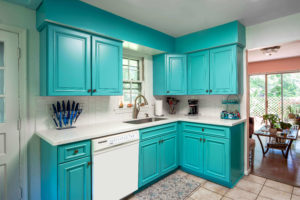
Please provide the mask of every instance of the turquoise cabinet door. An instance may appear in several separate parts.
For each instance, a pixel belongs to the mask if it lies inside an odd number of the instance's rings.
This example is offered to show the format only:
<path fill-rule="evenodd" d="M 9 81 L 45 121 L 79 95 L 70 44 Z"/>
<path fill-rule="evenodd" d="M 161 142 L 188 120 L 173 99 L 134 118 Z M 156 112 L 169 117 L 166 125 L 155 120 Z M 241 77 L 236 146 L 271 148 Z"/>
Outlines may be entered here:
<path fill-rule="evenodd" d="M 161 175 L 171 171 L 172 170 L 176 168 L 177 168 L 178 164 L 177 159 L 177 133 L 175 132 L 162 137 L 161 136 L 160 145 L 160 167 Z"/>
<path fill-rule="evenodd" d="M 92 95 L 105 95 L 109 96 L 116 95 L 122 95 L 122 85 L 123 81 L 122 74 L 122 42 L 115 41 L 99 37 L 93 36 L 92 39 Z"/>
<path fill-rule="evenodd" d="M 229 169 L 230 171 L 229 162 L 230 159 L 229 154 L 229 141 L 230 140 L 221 138 L 206 136 L 203 138 L 204 144 L 204 174 L 207 176 L 223 181 L 229 181 Z"/>
<path fill-rule="evenodd" d="M 191 95 L 196 95 L 209 94 L 209 51 L 207 50 L 208 51 L 204 51 L 193 53 L 188 55 L 188 94 Z"/>
<path fill-rule="evenodd" d="M 217 48 L 210 50 L 210 94 L 238 94 L 238 78 L 237 73 L 238 75 L 237 60 L 237 46 L 235 45 L 231 45 L 233 46 L 229 46 Z"/>
<path fill-rule="evenodd" d="M 159 138 L 154 138 L 140 143 L 139 160 L 139 187 L 140 187 L 146 184 L 159 177 Z"/>
<path fill-rule="evenodd" d="M 187 94 L 187 74 L 186 59 L 186 55 L 170 55 L 168 54 L 166 60 L 167 58 L 167 75 L 166 73 L 167 79 L 166 77 L 167 83 L 167 92 L 166 90 L 167 95 L 182 95 Z"/>
<path fill-rule="evenodd" d="M 202 135 L 188 132 L 183 132 L 182 145 L 182 165 L 184 168 L 192 170 L 196 172 L 203 173 L 203 137 Z"/>
<path fill-rule="evenodd" d="M 91 166 L 89 163 L 90 161 L 90 157 L 85 157 L 87 158 L 84 158 L 69 162 L 62 164 L 61 163 L 58 167 L 58 194 L 59 200 L 91 200 Z"/>
<path fill-rule="evenodd" d="M 91 90 L 91 65 L 90 61 L 91 56 L 90 51 L 90 35 L 80 32 L 56 26 L 51 26 L 51 24 L 48 28 L 48 54 L 47 85 L 48 83 L 47 92 L 47 96 L 82 96 L 91 95 L 90 88 Z"/>

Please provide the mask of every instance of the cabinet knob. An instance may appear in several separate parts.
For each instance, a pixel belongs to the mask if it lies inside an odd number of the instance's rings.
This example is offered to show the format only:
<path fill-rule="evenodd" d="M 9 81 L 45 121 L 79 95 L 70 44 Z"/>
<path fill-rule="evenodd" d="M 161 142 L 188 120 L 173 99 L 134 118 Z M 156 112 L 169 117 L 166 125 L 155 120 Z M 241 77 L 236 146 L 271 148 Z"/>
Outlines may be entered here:
<path fill-rule="evenodd" d="M 202 132 L 204 132 L 204 128 L 202 128 Z"/>
<path fill-rule="evenodd" d="M 170 93 L 170 91 L 167 91 L 167 93 Z"/>
<path fill-rule="evenodd" d="M 208 90 L 206 90 L 206 93 L 208 93 Z"/>
<path fill-rule="evenodd" d="M 88 162 L 87 165 L 90 166 L 92 162 Z"/>
<path fill-rule="evenodd" d="M 209 90 L 210 94 L 212 91 L 213 90 Z"/>
<path fill-rule="evenodd" d="M 165 140 L 161 140 L 162 144 L 164 141 Z"/>
<path fill-rule="evenodd" d="M 93 89 L 93 93 L 97 92 L 96 91 L 96 89 Z"/>
<path fill-rule="evenodd" d="M 88 93 L 92 92 L 91 91 L 91 89 L 88 89 Z"/>
<path fill-rule="evenodd" d="M 78 152 L 78 150 L 74 150 L 74 154 L 77 154 Z"/>
<path fill-rule="evenodd" d="M 205 142 L 205 139 L 203 139 L 203 142 Z"/>
<path fill-rule="evenodd" d="M 202 138 L 200 138 L 200 143 L 202 140 Z"/>

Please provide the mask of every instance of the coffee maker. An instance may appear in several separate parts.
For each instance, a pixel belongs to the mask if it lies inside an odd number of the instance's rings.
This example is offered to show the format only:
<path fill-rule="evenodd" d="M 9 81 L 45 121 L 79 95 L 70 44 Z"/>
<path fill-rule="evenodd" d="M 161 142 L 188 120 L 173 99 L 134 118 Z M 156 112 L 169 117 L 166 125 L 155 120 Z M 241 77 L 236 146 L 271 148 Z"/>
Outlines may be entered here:
<path fill-rule="evenodd" d="M 189 99 L 188 101 L 189 107 L 189 111 L 188 115 L 198 115 L 198 100 L 196 99 Z"/>

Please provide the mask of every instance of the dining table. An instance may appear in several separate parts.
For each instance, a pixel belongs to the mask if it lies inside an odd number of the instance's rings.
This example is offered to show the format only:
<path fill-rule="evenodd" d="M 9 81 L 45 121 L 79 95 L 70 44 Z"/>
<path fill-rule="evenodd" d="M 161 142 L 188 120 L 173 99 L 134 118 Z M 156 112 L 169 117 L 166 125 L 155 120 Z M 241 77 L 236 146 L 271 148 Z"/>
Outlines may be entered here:
<path fill-rule="evenodd" d="M 269 132 L 269 128 L 265 126 L 261 127 L 261 128 L 254 132 L 254 135 L 256 135 L 260 143 L 262 151 L 264 156 L 268 153 L 269 149 L 276 149 L 281 150 L 283 156 L 287 159 L 288 157 L 289 152 L 291 148 L 293 141 L 297 140 L 298 136 L 298 133 L 299 129 L 291 129 L 284 132 L 282 131 L 278 131 L 274 134 Z M 267 142 L 266 149 L 264 147 L 261 137 L 267 137 L 269 138 L 269 142 Z"/>

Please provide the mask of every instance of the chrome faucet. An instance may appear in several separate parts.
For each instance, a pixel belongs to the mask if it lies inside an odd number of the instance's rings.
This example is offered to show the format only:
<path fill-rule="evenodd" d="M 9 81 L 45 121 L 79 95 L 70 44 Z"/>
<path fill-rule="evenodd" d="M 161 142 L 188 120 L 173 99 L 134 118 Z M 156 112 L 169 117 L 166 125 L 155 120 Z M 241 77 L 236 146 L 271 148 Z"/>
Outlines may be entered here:
<path fill-rule="evenodd" d="M 143 106 L 140 102 L 137 106 L 137 101 L 139 98 L 143 98 L 144 102 L 144 105 L 148 105 L 147 98 L 146 100 L 145 96 L 141 95 L 139 95 L 135 98 L 135 102 L 133 110 L 133 119 L 137 119 L 140 109 L 141 106 Z"/>

